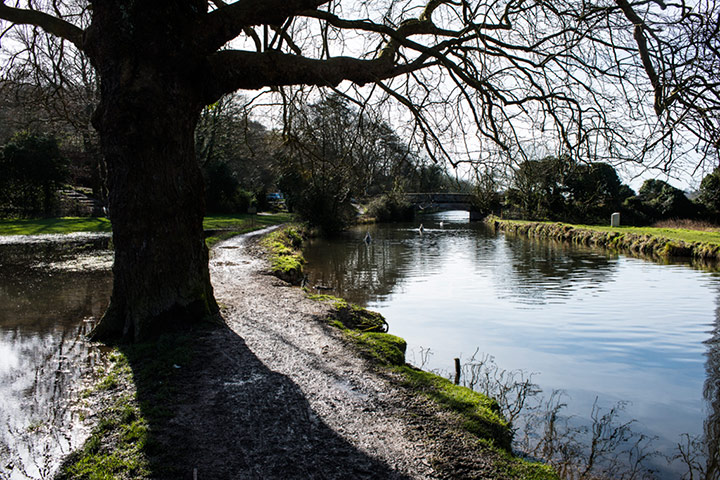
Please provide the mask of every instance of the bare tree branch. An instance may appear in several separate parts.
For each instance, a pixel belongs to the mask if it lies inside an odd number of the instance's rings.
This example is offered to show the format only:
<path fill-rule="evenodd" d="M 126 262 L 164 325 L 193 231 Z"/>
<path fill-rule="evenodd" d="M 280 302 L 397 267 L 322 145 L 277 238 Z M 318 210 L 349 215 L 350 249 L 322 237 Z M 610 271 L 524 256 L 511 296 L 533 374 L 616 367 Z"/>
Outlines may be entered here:
<path fill-rule="evenodd" d="M 334 87 L 346 79 L 358 85 L 363 85 L 376 82 L 432 65 L 424 62 L 424 58 L 413 63 L 400 65 L 394 64 L 391 58 L 384 56 L 371 60 L 364 60 L 351 57 L 334 57 L 323 60 L 271 51 L 261 53 L 227 50 L 214 54 L 209 60 L 213 76 L 217 82 L 217 94 L 227 93 L 238 89 L 257 89 L 267 86 L 275 87 L 301 84 Z M 253 71 L 252 75 L 247 74 L 248 70 Z"/>
<path fill-rule="evenodd" d="M 653 86 L 655 96 L 654 107 L 657 114 L 660 115 L 665 107 L 665 102 L 663 92 L 663 86 L 656 72 L 650 56 L 647 41 L 643 32 L 647 28 L 644 21 L 639 17 L 627 0 L 616 0 L 622 11 L 627 18 L 634 26 L 634 37 L 637 43 L 639 54 L 644 68 Z"/>
<path fill-rule="evenodd" d="M 52 34 L 65 39 L 73 43 L 79 50 L 83 50 L 83 30 L 76 26 L 58 17 L 34 10 L 14 8 L 7 6 L 3 0 L 0 4 L 0 18 L 16 24 L 31 25 L 39 27 Z"/>
<path fill-rule="evenodd" d="M 220 2 L 215 3 L 219 8 L 209 13 L 200 21 L 194 34 L 199 38 L 204 51 L 209 52 L 215 51 L 229 41 L 237 37 L 245 28 L 256 25 L 267 24 L 279 26 L 283 24 L 287 18 L 291 17 L 305 10 L 313 9 L 328 2 L 328 0 L 239 0 L 231 4 L 221 5 Z"/>

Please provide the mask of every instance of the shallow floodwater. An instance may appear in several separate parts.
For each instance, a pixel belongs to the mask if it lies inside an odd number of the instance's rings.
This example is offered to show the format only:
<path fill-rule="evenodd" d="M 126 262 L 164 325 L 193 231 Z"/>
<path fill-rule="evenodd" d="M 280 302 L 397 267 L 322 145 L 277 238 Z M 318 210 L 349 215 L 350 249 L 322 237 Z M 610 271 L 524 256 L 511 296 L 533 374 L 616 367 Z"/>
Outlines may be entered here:
<path fill-rule="evenodd" d="M 18 245 L 0 245 L 0 363 L 0 479 L 51 478 L 62 457 L 76 447 L 84 432 L 79 405 L 84 380 L 98 359 L 98 351 L 87 343 L 86 336 L 94 322 L 106 308 L 111 289 L 111 274 L 106 268 L 110 252 L 61 255 L 54 258 L 49 250 L 56 250 L 43 243 L 40 248 L 27 248 L 28 252 L 18 252 Z M 30 250 L 34 255 L 26 256 Z"/>
<path fill-rule="evenodd" d="M 466 361 L 475 353 L 491 355 L 499 367 L 536 373 L 533 379 L 546 393 L 562 389 L 568 406 L 563 412 L 588 421 L 595 401 L 605 411 L 620 402 L 628 402 L 621 419 L 636 419 L 632 430 L 655 438 L 652 447 L 671 457 L 683 433 L 698 437 L 706 430 L 717 435 L 718 402 L 716 398 L 720 377 L 720 354 L 714 334 L 719 324 L 720 275 L 681 264 L 666 265 L 598 250 L 495 233 L 482 224 L 469 223 L 465 212 L 449 212 L 423 218 L 424 232 L 419 234 L 416 224 L 363 227 L 331 241 L 313 240 L 305 253 L 310 285 L 334 290 L 321 292 L 335 294 L 384 314 L 390 325 L 390 332 L 408 340 L 408 360 L 427 369 L 452 372 L 454 356 Z M 655 478 L 675 479 L 684 471 L 684 465 L 654 458 Z M 369 245 L 362 241 L 367 230 L 373 239 Z"/>

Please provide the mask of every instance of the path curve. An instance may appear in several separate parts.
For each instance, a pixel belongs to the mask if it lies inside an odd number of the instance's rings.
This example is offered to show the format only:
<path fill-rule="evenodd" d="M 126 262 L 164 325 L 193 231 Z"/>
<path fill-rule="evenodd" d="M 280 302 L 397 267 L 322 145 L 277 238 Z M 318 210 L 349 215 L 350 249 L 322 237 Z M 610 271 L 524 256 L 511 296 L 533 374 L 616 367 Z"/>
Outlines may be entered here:
<path fill-rule="evenodd" d="M 210 264 L 212 283 L 227 326 L 200 332 L 193 337 L 193 361 L 177 371 L 183 390 L 173 398 L 174 414 L 168 425 L 156 427 L 166 449 L 172 449 L 180 475 L 199 479 L 472 479 L 500 479 L 493 455 L 479 445 L 478 439 L 462 431 L 460 420 L 426 399 L 395 385 L 392 374 L 375 371 L 345 340 L 342 333 L 323 322 L 329 306 L 306 298 L 304 292 L 268 274 L 268 261 L 253 240 L 267 231 L 228 239 L 213 248 Z M 138 390 L 138 399 L 142 404 L 144 393 Z"/>
<path fill-rule="evenodd" d="M 251 351 L 267 368 L 288 378 L 300 389 L 314 415 L 344 440 L 368 457 L 377 459 L 397 473 L 398 478 L 436 478 L 428 463 L 429 453 L 423 443 L 409 440 L 408 429 L 399 410 L 403 397 L 393 393 L 387 382 L 369 372 L 367 365 L 340 337 L 318 319 L 329 311 L 326 305 L 308 299 L 302 291 L 266 273 L 268 266 L 265 258 L 248 253 L 248 242 L 254 236 L 266 233 L 260 232 L 253 235 L 235 237 L 216 246 L 210 264 L 216 298 L 224 308 L 224 316 L 228 326 L 244 340 Z"/>

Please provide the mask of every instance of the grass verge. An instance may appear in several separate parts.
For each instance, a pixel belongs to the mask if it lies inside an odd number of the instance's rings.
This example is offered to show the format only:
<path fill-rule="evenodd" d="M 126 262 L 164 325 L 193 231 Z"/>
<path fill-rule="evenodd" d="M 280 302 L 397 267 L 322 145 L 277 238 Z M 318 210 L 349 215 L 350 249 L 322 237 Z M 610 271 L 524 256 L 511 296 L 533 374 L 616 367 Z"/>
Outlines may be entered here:
<path fill-rule="evenodd" d="M 76 232 L 111 232 L 111 225 L 109 219 L 102 217 L 64 217 L 60 218 L 32 219 L 0 220 L 0 235 L 27 235 L 50 234 L 64 234 Z M 278 213 L 266 215 L 251 215 L 247 214 L 207 216 L 204 220 L 204 229 L 219 232 L 215 238 L 223 235 L 230 236 L 277 224 L 284 223 L 291 221 L 293 215 L 286 213 Z M 215 242 L 220 240 L 210 240 Z"/>
<path fill-rule="evenodd" d="M 268 252 L 271 265 L 271 273 L 276 276 L 294 285 L 300 285 L 304 277 L 303 268 L 305 260 L 301 252 L 302 245 L 307 235 L 306 228 L 298 224 L 293 224 L 270 233 L 262 239 L 261 244 Z"/>
<path fill-rule="evenodd" d="M 558 222 L 541 222 L 514 220 L 503 220 L 496 217 L 488 217 L 487 222 L 499 230 L 534 237 L 554 238 L 580 244 L 597 246 L 627 251 L 631 253 L 664 257 L 687 257 L 705 261 L 720 261 L 720 232 L 695 230 L 676 228 L 638 227 L 625 226 L 617 227 L 567 224 Z"/>
<path fill-rule="evenodd" d="M 398 374 L 401 385 L 414 394 L 421 395 L 432 400 L 441 408 L 458 416 L 464 430 L 475 436 L 482 447 L 490 452 L 494 460 L 496 470 L 506 478 L 529 480 L 558 480 L 558 474 L 548 465 L 518 458 L 511 453 L 512 431 L 510 425 L 503 416 L 497 401 L 471 389 L 454 384 L 440 375 L 420 370 L 406 363 L 406 341 L 399 337 L 386 333 L 387 324 L 384 318 L 380 321 L 376 318 L 381 315 L 351 304 L 342 299 L 326 295 L 311 295 L 310 299 L 331 303 L 333 308 L 327 320 L 330 325 L 340 329 L 357 348 L 361 355 L 378 368 Z M 373 319 L 374 326 L 368 326 L 368 318 Z"/>
<path fill-rule="evenodd" d="M 162 459 L 165 453 L 161 450 L 152 430 L 149 426 L 166 420 L 173 415 L 167 408 L 163 408 L 176 385 L 173 381 L 178 369 L 188 364 L 191 359 L 192 336 L 188 335 L 161 336 L 155 343 L 125 345 L 114 348 L 108 356 L 107 365 L 98 372 L 102 377 L 93 389 L 83 394 L 86 402 L 102 405 L 98 414 L 99 420 L 84 445 L 66 458 L 56 476 L 56 480 L 97 480 L 127 478 L 142 480 L 150 478 L 158 473 L 158 459 Z M 153 392 L 139 401 L 137 394 L 138 391 Z"/>
<path fill-rule="evenodd" d="M 61 218 L 32 219 L 0 220 L 0 235 L 28 235 L 51 234 L 64 234 L 76 232 L 111 232 L 111 225 L 109 219 L 102 217 L 63 217 Z"/>
<path fill-rule="evenodd" d="M 237 235 L 274 225 L 291 222 L 295 216 L 288 213 L 273 213 L 275 214 L 252 215 L 247 214 L 225 215 L 206 216 L 203 223 L 205 231 L 212 233 L 206 239 L 206 244 L 210 247 L 221 241 L 231 237 Z"/>

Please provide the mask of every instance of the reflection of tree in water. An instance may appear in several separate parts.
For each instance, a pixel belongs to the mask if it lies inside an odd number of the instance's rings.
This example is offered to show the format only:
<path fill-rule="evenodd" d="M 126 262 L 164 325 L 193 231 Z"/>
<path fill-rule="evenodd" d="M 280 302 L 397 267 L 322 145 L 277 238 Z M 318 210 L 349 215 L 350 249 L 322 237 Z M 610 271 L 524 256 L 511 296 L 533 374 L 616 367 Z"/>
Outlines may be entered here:
<path fill-rule="evenodd" d="M 0 478 L 48 478 L 60 457 L 76 445 L 80 426 L 70 402 L 82 386 L 82 378 L 91 371 L 98 358 L 97 351 L 88 345 L 86 336 L 92 325 L 90 320 L 99 318 L 107 305 L 111 284 L 110 272 L 62 272 L 4 268 L 0 277 L 0 405 L 0 455 L 8 459 L 0 464 Z"/>
<path fill-rule="evenodd" d="M 364 304 L 390 295 L 394 289 L 400 288 L 404 279 L 410 274 L 417 277 L 440 270 L 443 263 L 453 261 L 448 252 L 467 254 L 475 268 L 495 277 L 494 283 L 508 296 L 513 296 L 519 303 L 534 304 L 545 303 L 549 300 L 568 298 L 578 288 L 599 288 L 615 271 L 614 258 L 590 250 L 560 243 L 523 238 L 498 237 L 481 224 L 448 224 L 441 229 L 426 228 L 424 235 L 419 235 L 413 225 L 374 226 L 371 232 L 374 241 L 369 244 L 363 242 L 365 230 L 356 230 L 348 233 L 338 241 L 315 240 L 305 252 L 311 263 L 308 268 L 311 286 L 324 285 L 333 288 L 333 293 L 356 303 Z"/>
<path fill-rule="evenodd" d="M 357 229 L 346 233 L 343 237 L 329 241 L 321 239 L 314 240 L 305 251 L 310 263 L 307 269 L 311 286 L 323 285 L 333 288 L 332 294 L 340 296 L 352 302 L 365 305 L 372 301 L 386 297 L 402 286 L 403 281 L 411 277 L 421 277 L 438 271 L 447 260 L 445 252 L 457 246 L 458 242 L 469 242 L 467 250 L 472 251 L 482 240 L 476 239 L 474 233 L 481 225 L 470 226 L 466 223 L 449 223 L 440 228 L 437 222 L 424 220 L 425 231 L 422 235 L 417 231 L 418 224 L 373 225 L 368 229 Z M 370 231 L 373 241 L 367 245 L 363 240 L 366 230 Z"/>
<path fill-rule="evenodd" d="M 597 253 L 597 249 L 585 248 L 545 239 L 530 239 L 523 236 L 513 236 L 507 235 L 496 253 L 505 257 L 497 260 L 498 269 L 502 269 L 502 274 L 498 276 L 497 283 L 511 296 L 521 303 L 542 304 L 552 300 L 568 299 L 578 288 L 588 289 L 599 288 L 615 273 L 616 265 L 613 256 Z"/>
<path fill-rule="evenodd" d="M 704 395 L 708 405 L 709 416 L 705 422 L 705 443 L 708 455 L 705 476 L 706 480 L 716 480 L 720 478 L 720 305 L 718 305 L 715 324 L 711 338 L 707 342 L 708 347 L 706 368 L 707 376 L 704 388 Z"/>

